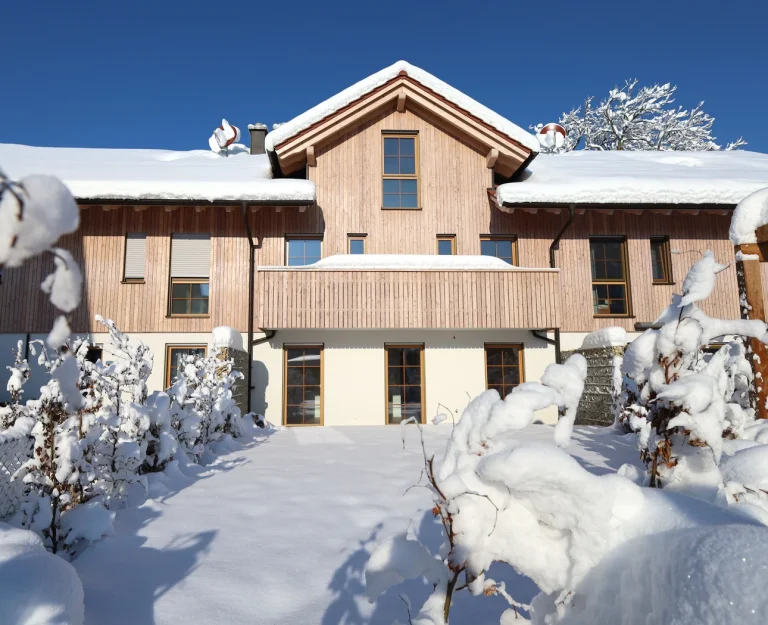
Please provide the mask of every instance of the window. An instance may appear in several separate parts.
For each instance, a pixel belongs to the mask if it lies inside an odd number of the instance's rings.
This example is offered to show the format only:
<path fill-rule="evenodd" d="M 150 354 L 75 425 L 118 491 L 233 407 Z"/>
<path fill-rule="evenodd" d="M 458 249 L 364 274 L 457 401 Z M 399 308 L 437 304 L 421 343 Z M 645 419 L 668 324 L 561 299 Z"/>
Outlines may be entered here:
<path fill-rule="evenodd" d="M 321 252 L 322 240 L 318 237 L 309 237 L 305 238 L 299 237 L 291 237 L 286 240 L 286 264 L 289 266 L 304 266 L 313 264 L 321 259 Z"/>
<path fill-rule="evenodd" d="M 384 135 L 383 140 L 383 208 L 406 209 L 415 209 L 419 207 L 418 190 L 417 135 Z"/>
<path fill-rule="evenodd" d="M 171 386 L 181 373 L 187 362 L 187 357 L 200 358 L 207 356 L 207 347 L 204 345 L 181 345 L 175 346 L 167 345 L 166 359 L 165 382 L 166 388 L 170 388 Z"/>
<path fill-rule="evenodd" d="M 127 233 L 125 241 L 124 274 L 123 278 L 124 282 L 144 282 L 145 275 L 146 255 L 146 234 L 142 233 Z"/>
<path fill-rule="evenodd" d="M 455 255 L 455 235 L 438 235 L 437 240 L 437 255 Z"/>
<path fill-rule="evenodd" d="M 349 234 L 348 237 L 348 254 L 365 254 L 365 236 L 367 236 L 363 234 L 357 235 L 353 235 Z"/>
<path fill-rule="evenodd" d="M 210 243 L 210 234 L 173 234 L 171 244 L 171 279 L 169 304 L 171 316 L 209 316 L 209 302 L 210 286 L 209 279 L 211 250 Z"/>
<path fill-rule="evenodd" d="M 669 244 L 669 239 L 666 237 L 653 237 L 650 241 L 652 268 L 652 276 L 654 284 L 673 284 L 671 268 L 671 254 Z"/>
<path fill-rule="evenodd" d="M 498 258 L 512 265 L 517 265 L 517 244 L 516 237 L 512 236 L 498 236 L 488 235 L 481 237 L 481 254 L 487 256 L 492 256 Z"/>
<path fill-rule="evenodd" d="M 398 424 L 403 420 L 414 416 L 417 421 L 423 423 L 424 405 L 423 364 L 423 345 L 387 345 L 385 348 L 387 376 L 386 393 L 386 418 L 388 424 Z"/>
<path fill-rule="evenodd" d="M 91 363 L 95 363 L 100 360 L 103 360 L 103 348 L 99 346 L 88 346 L 86 354 L 85 359 Z"/>
<path fill-rule="evenodd" d="M 487 389 L 496 389 L 502 398 L 506 397 L 514 388 L 522 382 L 522 360 L 523 346 L 519 344 L 503 344 L 501 345 L 485 345 L 486 373 L 486 383 Z"/>
<path fill-rule="evenodd" d="M 322 346 L 291 346 L 284 348 L 285 360 L 285 403 L 284 424 L 289 425 L 322 425 Z"/>
<path fill-rule="evenodd" d="M 602 238 L 590 240 L 590 249 L 593 297 L 593 308 L 595 316 L 630 316 L 630 307 L 628 283 L 628 274 L 626 266 L 626 242 L 622 239 L 613 239 Z"/>

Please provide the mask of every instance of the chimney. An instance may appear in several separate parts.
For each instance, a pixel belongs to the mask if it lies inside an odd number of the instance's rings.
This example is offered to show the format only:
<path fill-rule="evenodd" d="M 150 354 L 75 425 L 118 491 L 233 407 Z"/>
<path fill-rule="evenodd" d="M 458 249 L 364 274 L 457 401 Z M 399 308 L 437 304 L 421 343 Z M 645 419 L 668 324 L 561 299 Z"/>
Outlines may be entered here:
<path fill-rule="evenodd" d="M 267 132 L 267 125 L 260 123 L 250 124 L 248 126 L 250 136 L 250 155 L 265 154 L 265 139 Z"/>

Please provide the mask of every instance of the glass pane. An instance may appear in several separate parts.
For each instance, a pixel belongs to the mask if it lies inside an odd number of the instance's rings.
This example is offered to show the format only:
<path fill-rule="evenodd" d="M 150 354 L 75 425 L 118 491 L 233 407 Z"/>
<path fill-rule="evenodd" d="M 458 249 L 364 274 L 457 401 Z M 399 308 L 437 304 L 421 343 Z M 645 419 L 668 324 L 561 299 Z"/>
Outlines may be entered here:
<path fill-rule="evenodd" d="M 503 381 L 505 385 L 515 385 L 519 384 L 519 369 L 516 367 L 510 367 L 508 368 L 504 368 L 503 377 Z"/>
<path fill-rule="evenodd" d="M 294 406 L 303 404 L 303 388 L 300 386 L 287 386 L 286 402 L 289 406 L 294 405 Z"/>
<path fill-rule="evenodd" d="M 191 314 L 208 314 L 208 299 L 192 299 L 191 302 Z"/>
<path fill-rule="evenodd" d="M 384 138 L 384 151 L 385 155 L 398 155 L 399 151 L 398 147 L 399 141 L 397 138 Z"/>
<path fill-rule="evenodd" d="M 289 406 L 287 410 L 286 419 L 287 424 L 294 425 L 298 425 L 303 423 L 303 412 L 300 406 Z"/>
<path fill-rule="evenodd" d="M 504 365 L 517 365 L 519 361 L 518 349 L 510 348 L 504 350 L 503 355 L 503 361 Z"/>
<path fill-rule="evenodd" d="M 512 258 L 512 242 L 508 240 L 497 240 L 496 243 L 496 251 L 497 255 L 501 258 Z"/>
<path fill-rule="evenodd" d="M 388 389 L 388 402 L 394 405 L 399 405 L 405 403 L 404 399 L 405 395 L 404 387 L 398 386 L 389 386 Z"/>
<path fill-rule="evenodd" d="M 481 240 L 481 254 L 488 256 L 496 256 L 496 248 L 495 241 L 487 240 Z"/>
<path fill-rule="evenodd" d="M 304 255 L 304 240 L 288 240 L 288 253 L 289 257 L 300 257 Z"/>
<path fill-rule="evenodd" d="M 365 241 L 361 239 L 353 239 L 349 241 L 349 250 L 350 254 L 364 254 L 364 247 Z"/>
<path fill-rule="evenodd" d="M 399 159 L 396 157 L 384 157 L 384 174 L 397 174 L 401 173 L 399 170 Z"/>
<path fill-rule="evenodd" d="M 504 397 L 502 387 L 501 385 L 489 385 L 488 388 L 489 390 L 493 389 L 497 391 L 502 398 Z"/>
<path fill-rule="evenodd" d="M 404 414 L 405 418 L 415 418 L 417 422 L 421 422 L 422 419 L 421 414 L 422 413 L 420 404 L 410 404 L 405 406 Z"/>
<path fill-rule="evenodd" d="M 290 364 L 290 362 L 297 362 L 301 363 L 303 360 L 303 349 L 287 349 L 287 360 Z"/>
<path fill-rule="evenodd" d="M 403 419 L 404 410 L 403 406 L 399 405 L 388 405 L 388 413 L 387 415 L 388 423 L 392 424 L 396 424 L 400 423 Z"/>
<path fill-rule="evenodd" d="M 604 244 L 600 243 L 591 243 L 591 256 L 593 260 L 601 260 L 605 258 L 605 248 Z"/>
<path fill-rule="evenodd" d="M 319 258 L 321 255 L 321 241 L 318 239 L 314 239 L 305 241 L 305 256 Z"/>
<path fill-rule="evenodd" d="M 400 208 L 400 195 L 385 194 L 383 197 L 383 207 L 388 208 Z"/>
<path fill-rule="evenodd" d="M 306 367 L 304 370 L 304 384 L 310 386 L 320 386 L 320 367 Z"/>
<path fill-rule="evenodd" d="M 388 365 L 393 366 L 402 365 L 403 363 L 402 356 L 403 358 L 403 350 L 400 348 L 388 348 Z"/>
<path fill-rule="evenodd" d="M 399 140 L 400 148 L 400 156 L 415 156 L 415 138 L 402 138 Z"/>
<path fill-rule="evenodd" d="M 625 299 L 625 289 L 624 285 L 610 285 L 608 288 L 608 296 L 612 299 Z"/>
<path fill-rule="evenodd" d="M 189 355 L 192 355 L 196 357 L 201 358 L 205 357 L 205 352 L 207 351 L 203 348 L 192 348 L 188 350 Z"/>
<path fill-rule="evenodd" d="M 302 351 L 304 352 L 303 360 L 306 364 L 306 366 L 315 366 L 319 367 L 321 358 L 321 349 L 316 347 L 314 348 L 308 348 Z"/>
<path fill-rule="evenodd" d="M 402 193 L 410 193 L 414 194 L 417 193 L 417 181 L 412 179 L 406 179 L 404 180 L 400 180 L 401 190 Z"/>
<path fill-rule="evenodd" d="M 502 361 L 502 350 L 494 348 L 486 349 L 487 359 L 487 365 L 500 365 Z"/>
<path fill-rule="evenodd" d="M 411 403 L 421 404 L 421 386 L 405 386 L 405 393 L 406 403 L 413 404 Z"/>
<path fill-rule="evenodd" d="M 414 194 L 403 194 L 401 197 L 401 208 L 418 208 L 417 196 Z"/>
<path fill-rule="evenodd" d="M 314 386 L 310 387 L 304 387 L 304 398 L 305 406 L 309 406 L 314 404 L 315 402 L 319 402 L 321 394 L 321 390 L 319 386 Z"/>
<path fill-rule="evenodd" d="M 404 369 L 401 367 L 388 367 L 388 383 L 391 385 L 402 385 L 404 381 L 403 376 Z"/>
<path fill-rule="evenodd" d="M 306 425 L 320 425 L 320 413 L 321 409 L 319 404 L 305 408 L 304 423 Z"/>
<path fill-rule="evenodd" d="M 608 259 L 617 260 L 621 258 L 621 244 L 617 242 L 609 242 L 605 244 L 605 257 Z"/>
<path fill-rule="evenodd" d="M 606 263 L 602 261 L 596 261 L 592 263 L 592 271 L 593 279 L 600 280 L 606 279 L 607 277 Z"/>
<path fill-rule="evenodd" d="M 407 367 L 406 370 L 406 384 L 416 385 L 421 383 L 421 372 L 419 367 Z"/>
<path fill-rule="evenodd" d="M 287 367 L 287 385 L 301 385 L 303 382 L 303 369 L 300 367 Z"/>
<path fill-rule="evenodd" d="M 399 173 L 412 175 L 415 174 L 415 158 L 409 157 L 400 157 L 400 169 Z"/>
<path fill-rule="evenodd" d="M 196 298 L 201 298 L 208 297 L 208 284 L 191 284 L 191 293 L 192 293 L 191 297 Z"/>
<path fill-rule="evenodd" d="M 175 282 L 172 286 L 172 298 L 188 298 L 190 290 L 190 285 L 185 283 L 180 284 Z"/>
<path fill-rule="evenodd" d="M 396 194 L 400 192 L 400 180 L 393 180 L 389 179 L 383 181 L 383 193 L 391 193 Z"/>
<path fill-rule="evenodd" d="M 502 367 L 497 367 L 491 366 L 487 368 L 487 380 L 489 385 L 501 384 L 503 380 L 502 377 Z"/>
<path fill-rule="evenodd" d="M 180 300 L 172 300 L 172 304 L 171 309 L 172 314 L 189 314 L 189 300 L 182 299 Z"/>
<path fill-rule="evenodd" d="M 623 300 L 612 300 L 610 303 L 610 314 L 622 315 L 627 313 L 626 308 L 626 302 Z"/>
<path fill-rule="evenodd" d="M 404 354 L 405 364 L 413 366 L 420 366 L 420 354 L 421 352 L 420 348 L 404 348 Z"/>
<path fill-rule="evenodd" d="M 619 261 L 609 261 L 607 264 L 607 279 L 622 279 L 623 277 L 622 263 Z"/>
<path fill-rule="evenodd" d="M 438 255 L 453 255 L 453 249 L 452 240 L 442 239 L 444 240 L 438 240 Z"/>

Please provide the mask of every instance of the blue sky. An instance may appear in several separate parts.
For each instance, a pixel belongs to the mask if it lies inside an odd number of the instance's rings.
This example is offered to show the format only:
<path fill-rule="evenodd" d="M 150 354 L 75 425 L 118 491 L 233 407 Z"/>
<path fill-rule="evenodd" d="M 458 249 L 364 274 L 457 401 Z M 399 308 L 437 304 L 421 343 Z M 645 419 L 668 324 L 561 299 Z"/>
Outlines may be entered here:
<path fill-rule="evenodd" d="M 402 58 L 429 71 L 522 126 L 550 121 L 591 93 L 602 97 L 610 87 L 632 76 L 644 83 L 671 81 L 679 86 L 677 102 L 688 108 L 705 99 L 705 110 L 716 118 L 715 134 L 722 144 L 743 134 L 752 150 L 768 152 L 768 48 L 765 41 L 768 3 L 757 0 L 695 1 L 490 2 L 486 1 L 332 2 L 200 2 L 196 1 L 66 2 L 8 0 L 3 9 L 4 32 L 0 40 L 3 92 L 0 102 L 0 141 L 44 145 L 189 149 L 207 147 L 207 138 L 222 117 L 244 128 L 248 123 L 285 121 L 350 84 Z"/>

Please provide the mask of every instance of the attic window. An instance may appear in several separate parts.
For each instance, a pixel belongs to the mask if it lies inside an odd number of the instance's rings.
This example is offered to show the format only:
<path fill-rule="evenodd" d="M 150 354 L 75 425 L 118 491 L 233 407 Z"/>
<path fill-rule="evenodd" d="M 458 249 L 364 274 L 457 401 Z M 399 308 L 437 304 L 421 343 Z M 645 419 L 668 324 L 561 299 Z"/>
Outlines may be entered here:
<path fill-rule="evenodd" d="M 418 136 L 412 135 L 400 135 L 384 134 L 383 139 L 383 199 L 382 206 L 386 209 L 419 209 L 418 178 Z"/>

